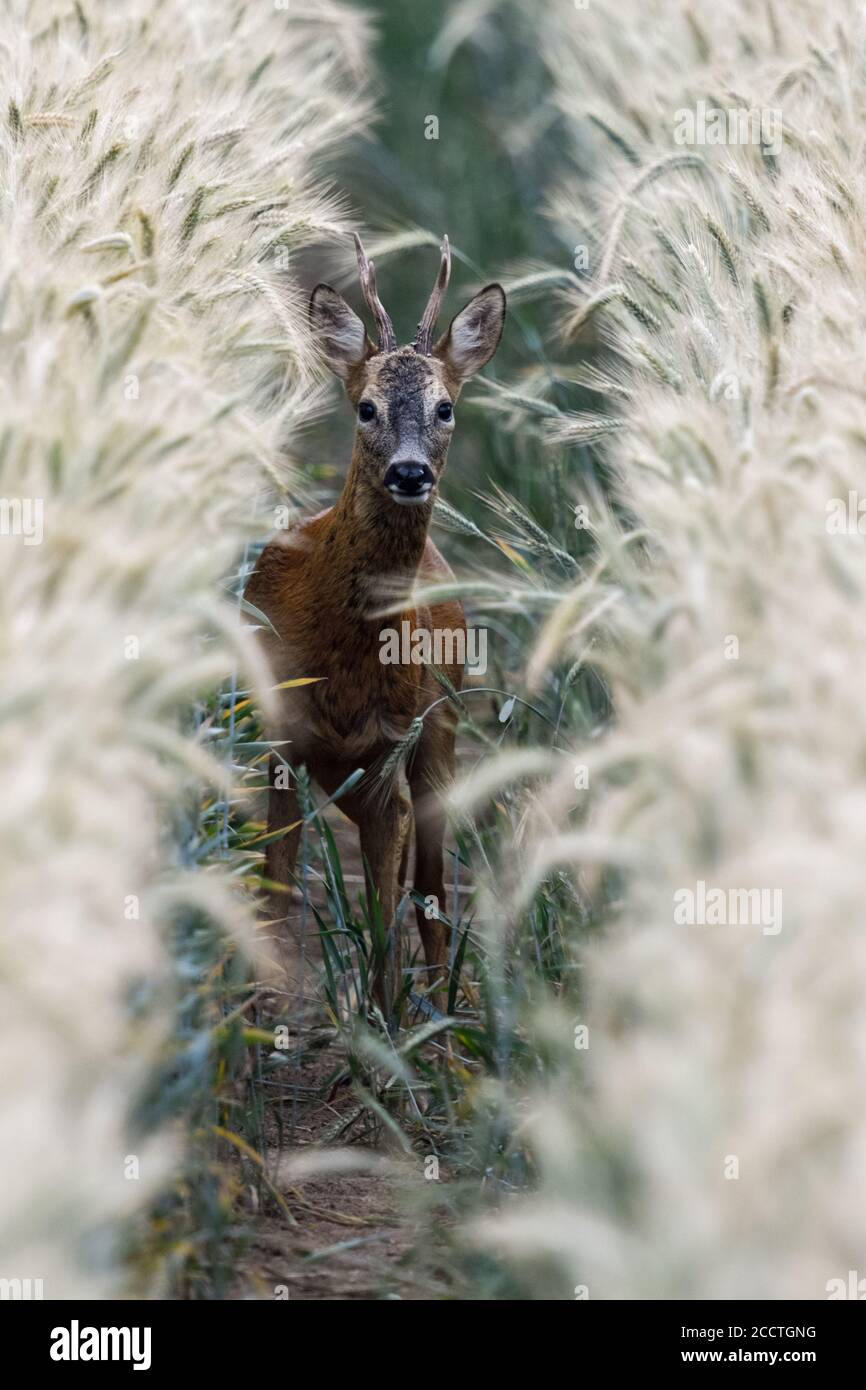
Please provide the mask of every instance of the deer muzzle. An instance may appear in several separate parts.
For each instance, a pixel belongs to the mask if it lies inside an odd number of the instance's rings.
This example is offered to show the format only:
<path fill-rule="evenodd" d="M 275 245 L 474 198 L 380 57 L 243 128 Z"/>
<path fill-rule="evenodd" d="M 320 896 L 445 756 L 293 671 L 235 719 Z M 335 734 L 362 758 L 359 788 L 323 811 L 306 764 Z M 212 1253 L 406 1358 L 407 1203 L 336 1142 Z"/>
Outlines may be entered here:
<path fill-rule="evenodd" d="M 384 486 L 396 502 L 403 504 L 415 504 L 427 501 L 435 483 L 435 477 L 429 465 L 420 461 L 401 461 L 391 463 L 385 475 Z"/>

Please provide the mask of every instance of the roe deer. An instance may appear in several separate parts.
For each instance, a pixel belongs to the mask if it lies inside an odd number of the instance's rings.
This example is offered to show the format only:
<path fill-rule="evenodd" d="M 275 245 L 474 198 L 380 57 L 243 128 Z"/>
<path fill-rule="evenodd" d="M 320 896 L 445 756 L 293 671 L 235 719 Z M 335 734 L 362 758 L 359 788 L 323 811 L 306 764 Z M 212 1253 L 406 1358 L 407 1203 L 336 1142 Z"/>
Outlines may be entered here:
<path fill-rule="evenodd" d="M 366 774 L 338 804 L 359 828 L 361 849 L 378 895 L 384 929 L 392 929 L 387 972 L 374 977 L 374 996 L 388 1019 L 400 993 L 403 955 L 394 917 L 406 872 L 413 811 L 416 829 L 415 890 L 423 896 L 433 895 L 444 911 L 443 850 L 445 819 L 440 796 L 454 776 L 456 717 L 447 700 L 428 714 L 406 767 L 412 808 L 401 793 L 398 775 L 381 780 L 391 751 L 442 690 L 428 666 L 382 664 L 381 645 L 383 584 L 406 597 L 414 581 L 441 582 L 454 577 L 427 533 L 454 426 L 453 407 L 463 383 L 491 359 L 502 337 L 506 295 L 497 283 L 485 287 L 461 310 L 435 345 L 432 337 L 450 276 L 450 248 L 445 237 L 439 274 L 412 345 L 398 348 L 392 323 L 377 294 L 375 268 L 355 236 L 361 287 L 377 328 L 377 345 L 343 297 L 326 284 L 317 285 L 310 300 L 310 321 L 330 368 L 343 382 L 357 419 L 354 448 L 343 488 L 335 506 L 304 521 L 266 546 L 246 587 L 246 598 L 266 615 L 275 630 L 261 633 L 274 681 L 318 677 L 316 684 L 279 692 L 279 716 L 269 732 L 274 739 L 290 740 L 289 762 L 302 765 L 329 796 L 360 766 Z M 277 785 L 277 757 L 270 755 L 268 832 L 288 831 L 267 844 L 265 874 L 278 885 L 291 883 L 299 843 L 301 814 L 295 789 Z M 447 928 L 415 908 L 428 970 L 428 988 L 438 1002 L 447 968 Z M 462 605 L 454 599 L 411 608 L 386 622 L 409 620 L 416 630 L 466 632 Z M 285 898 L 273 892 L 265 905 L 270 919 L 286 918 Z M 456 660 L 444 672 L 456 690 L 462 686 L 463 668 Z"/>

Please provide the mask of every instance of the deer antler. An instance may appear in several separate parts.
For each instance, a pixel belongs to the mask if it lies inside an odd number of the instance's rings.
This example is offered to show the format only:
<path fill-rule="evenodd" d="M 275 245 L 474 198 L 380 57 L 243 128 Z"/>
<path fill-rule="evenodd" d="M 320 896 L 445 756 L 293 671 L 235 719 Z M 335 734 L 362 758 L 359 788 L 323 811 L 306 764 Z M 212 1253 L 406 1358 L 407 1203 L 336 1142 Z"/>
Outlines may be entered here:
<path fill-rule="evenodd" d="M 376 286 L 376 276 L 374 262 L 368 259 L 360 238 L 356 232 L 354 238 L 356 248 L 360 281 L 365 300 L 375 320 L 378 338 L 379 351 L 392 351 L 396 346 L 396 338 L 390 317 L 379 299 Z"/>
<path fill-rule="evenodd" d="M 442 257 L 437 279 L 417 331 L 413 346 L 416 352 L 430 356 L 433 334 L 450 278 L 451 262 L 450 246 L 448 236 L 444 234 L 442 248 Z"/>

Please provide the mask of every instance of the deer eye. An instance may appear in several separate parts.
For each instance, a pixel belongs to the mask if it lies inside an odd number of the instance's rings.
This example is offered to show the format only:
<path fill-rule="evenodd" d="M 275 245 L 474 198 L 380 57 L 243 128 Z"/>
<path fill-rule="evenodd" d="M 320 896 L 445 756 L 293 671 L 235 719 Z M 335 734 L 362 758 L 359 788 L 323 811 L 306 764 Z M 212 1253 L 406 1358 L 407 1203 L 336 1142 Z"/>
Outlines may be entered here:
<path fill-rule="evenodd" d="M 438 405 L 437 410 L 438 418 L 444 422 L 448 422 L 452 420 L 453 416 L 453 408 L 451 403 L 447 401 L 443 401 Z"/>
<path fill-rule="evenodd" d="M 363 422 L 369 422 L 376 418 L 377 411 L 375 405 L 369 401 L 360 401 L 358 408 L 358 413 L 359 419 Z"/>

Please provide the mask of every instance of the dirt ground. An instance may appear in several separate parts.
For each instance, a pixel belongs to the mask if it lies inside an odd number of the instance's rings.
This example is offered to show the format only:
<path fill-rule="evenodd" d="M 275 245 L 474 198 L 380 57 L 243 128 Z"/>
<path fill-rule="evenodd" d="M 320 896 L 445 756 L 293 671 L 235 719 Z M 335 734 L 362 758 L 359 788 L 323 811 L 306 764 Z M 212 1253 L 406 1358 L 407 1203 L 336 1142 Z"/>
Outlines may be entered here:
<path fill-rule="evenodd" d="M 277 1002 L 288 997 L 290 1016 L 300 1022 L 305 1041 L 297 1055 L 289 1049 L 285 1082 L 273 1082 L 268 1092 L 268 1123 L 275 1140 L 265 1164 L 273 1195 L 252 1225 L 252 1236 L 243 1253 L 229 1297 L 236 1299 L 340 1300 L 347 1299 L 423 1299 L 433 1294 L 430 1272 L 418 1277 L 407 1257 L 416 1238 L 416 1220 L 411 1216 L 412 1194 L 424 1181 L 424 1153 L 402 1154 L 376 1137 L 373 1124 L 349 1086 L 333 1083 L 343 1059 L 317 996 L 321 969 L 315 922 L 307 914 L 302 961 L 298 943 L 301 932 L 301 894 L 295 893 L 290 906 L 288 939 L 274 939 L 283 984 L 275 980 Z M 327 815 L 336 839 L 350 900 L 355 901 L 363 888 L 356 829 L 333 807 Z M 420 948 L 411 906 L 405 917 L 409 955 Z M 314 877 L 310 883 L 310 898 L 317 903 L 325 901 Z M 464 908 L 469 888 L 462 873 L 459 896 Z M 447 1180 L 447 1172 L 440 1168 L 440 1180 Z"/>
<path fill-rule="evenodd" d="M 296 1103 L 296 1144 L 273 1150 L 268 1165 L 270 1179 L 286 1207 L 280 1214 L 261 1214 L 241 1261 L 231 1296 L 236 1299 L 339 1300 L 347 1299 L 418 1298 L 425 1296 L 415 1284 L 405 1258 L 413 1243 L 414 1223 L 403 1213 L 401 1187 L 411 1179 L 407 1164 L 397 1162 L 362 1130 L 357 1143 L 334 1150 L 334 1158 L 356 1165 L 352 1171 L 304 1172 L 303 1159 L 312 1147 L 325 1143 L 340 1121 L 350 1120 L 359 1106 L 345 1086 L 329 1097 L 328 1079 L 338 1059 L 326 1049 L 316 1061 L 305 1065 L 302 1075 L 307 1094 Z M 419 1155 L 415 1167 L 420 1174 L 422 1161 Z"/>

